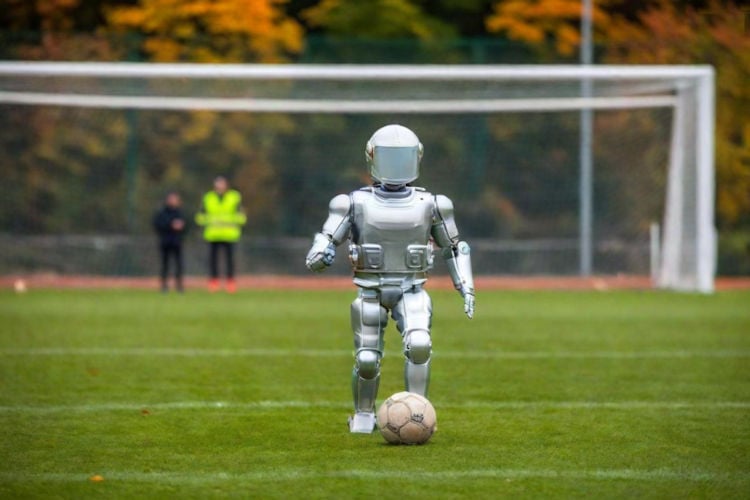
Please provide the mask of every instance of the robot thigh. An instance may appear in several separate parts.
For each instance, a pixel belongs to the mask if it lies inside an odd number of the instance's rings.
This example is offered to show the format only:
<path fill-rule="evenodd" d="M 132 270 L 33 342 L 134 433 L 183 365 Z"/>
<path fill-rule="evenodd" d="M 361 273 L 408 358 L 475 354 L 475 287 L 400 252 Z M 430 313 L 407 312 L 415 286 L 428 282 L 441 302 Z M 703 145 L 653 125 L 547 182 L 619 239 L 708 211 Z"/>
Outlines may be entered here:
<path fill-rule="evenodd" d="M 356 368 L 359 376 L 366 379 L 371 379 L 377 376 L 379 372 L 379 367 L 383 349 L 383 333 L 387 323 L 387 310 L 380 305 L 376 291 L 362 290 L 351 306 L 351 322 L 354 335 L 354 345 L 356 352 Z"/>
<path fill-rule="evenodd" d="M 422 289 L 405 292 L 401 300 L 393 310 L 393 316 L 402 335 L 405 356 L 414 364 L 423 364 L 429 362 L 431 351 L 431 339 L 430 334 L 432 310 L 430 296 Z"/>

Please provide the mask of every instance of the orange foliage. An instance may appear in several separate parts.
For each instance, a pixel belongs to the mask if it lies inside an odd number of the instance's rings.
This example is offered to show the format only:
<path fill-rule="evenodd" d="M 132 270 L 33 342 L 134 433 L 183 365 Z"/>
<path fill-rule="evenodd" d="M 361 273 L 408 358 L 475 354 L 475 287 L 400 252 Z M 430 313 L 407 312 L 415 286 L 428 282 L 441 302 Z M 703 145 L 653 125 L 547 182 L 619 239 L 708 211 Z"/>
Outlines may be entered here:
<path fill-rule="evenodd" d="M 299 52 L 302 44 L 302 30 L 298 23 L 284 15 L 280 7 L 284 0 L 140 0 L 137 6 L 113 8 L 108 15 L 109 26 L 121 31 L 135 31 L 145 36 L 144 49 L 154 61 L 186 61 L 207 62 L 246 61 L 250 59 L 260 62 L 277 62 L 283 59 L 285 54 Z"/>
<path fill-rule="evenodd" d="M 750 114 L 750 29 L 745 25 L 748 13 L 732 2 L 713 0 L 705 11 L 691 8 L 679 9 L 670 1 L 661 0 L 658 4 L 641 13 L 637 24 L 620 19 L 613 23 L 609 31 L 607 62 L 649 64 L 712 64 L 716 70 L 716 148 L 717 210 L 720 227 L 730 228 L 742 223 L 750 213 L 750 126 L 747 118 Z"/>
<path fill-rule="evenodd" d="M 511 39 L 529 43 L 533 45 L 542 43 L 549 39 L 553 39 L 557 51 L 563 55 L 572 55 L 580 44 L 579 26 L 582 13 L 581 0 L 505 0 L 494 5 L 493 12 L 486 20 L 486 27 L 489 32 L 505 34 Z M 599 1 L 594 4 L 592 14 L 594 28 L 599 34 L 611 24 L 611 17 L 604 8 L 608 2 Z"/>

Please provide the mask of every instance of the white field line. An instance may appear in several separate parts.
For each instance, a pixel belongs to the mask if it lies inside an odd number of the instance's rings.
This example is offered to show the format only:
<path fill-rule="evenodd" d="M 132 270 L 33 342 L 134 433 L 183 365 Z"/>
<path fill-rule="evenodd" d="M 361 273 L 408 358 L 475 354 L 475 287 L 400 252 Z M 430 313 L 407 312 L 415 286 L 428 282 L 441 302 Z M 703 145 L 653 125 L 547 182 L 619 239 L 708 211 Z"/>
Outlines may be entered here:
<path fill-rule="evenodd" d="M 10 348 L 0 349 L 0 357 L 23 356 L 110 356 L 177 357 L 291 357 L 296 356 L 329 358 L 351 356 L 350 350 L 281 349 L 247 348 L 232 349 L 208 348 L 100 348 L 50 347 L 18 349 Z M 432 354 L 437 358 L 460 359 L 626 359 L 745 358 L 750 357 L 750 351 L 742 350 L 665 350 L 643 351 L 489 351 L 437 351 Z M 387 354 L 398 355 L 398 352 L 388 351 Z"/>
<path fill-rule="evenodd" d="M 119 402 L 97 403 L 70 405 L 8 405 L 0 406 L 0 414 L 19 414 L 92 413 L 118 411 L 133 412 L 150 411 L 209 410 L 256 411 L 282 409 L 349 409 L 352 403 L 340 401 L 278 401 L 269 400 L 249 402 L 204 401 L 190 401 L 155 403 Z M 622 401 L 618 402 L 574 401 L 498 401 L 494 402 L 472 401 L 457 403 L 436 401 L 434 405 L 440 408 L 494 410 L 644 410 L 652 409 L 663 410 L 699 409 L 704 410 L 750 410 L 750 401 Z"/>
<path fill-rule="evenodd" d="M 750 478 L 750 474 L 744 471 L 730 472 L 720 472 L 703 470 L 663 469 L 561 469 L 510 469 L 494 468 L 463 470 L 452 469 L 442 470 L 369 470 L 357 469 L 332 471 L 291 468 L 276 468 L 267 470 L 238 473 L 208 472 L 148 472 L 126 471 L 102 471 L 97 473 L 104 481 L 164 484 L 183 486 L 221 483 L 256 482 L 280 482 L 337 479 L 384 479 L 425 480 L 442 482 L 469 479 L 525 480 L 530 479 L 570 480 L 679 481 L 704 482 L 726 482 L 745 481 Z M 78 473 L 44 473 L 0 471 L 0 482 L 54 482 L 69 483 L 88 482 L 92 474 Z"/>

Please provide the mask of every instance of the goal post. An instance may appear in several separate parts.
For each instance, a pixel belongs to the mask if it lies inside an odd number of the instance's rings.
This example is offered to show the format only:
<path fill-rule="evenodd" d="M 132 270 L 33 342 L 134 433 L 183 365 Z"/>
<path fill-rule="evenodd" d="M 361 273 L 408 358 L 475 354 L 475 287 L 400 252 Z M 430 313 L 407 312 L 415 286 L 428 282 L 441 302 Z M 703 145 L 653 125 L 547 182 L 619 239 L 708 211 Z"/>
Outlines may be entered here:
<path fill-rule="evenodd" d="M 716 239 L 714 223 L 715 180 L 714 161 L 714 76 L 711 68 L 706 68 L 704 73 L 688 83 L 681 84 L 676 90 L 678 100 L 674 107 L 667 191 L 667 202 L 665 207 L 663 247 L 658 284 L 662 287 L 682 290 L 713 291 L 716 256 Z"/>
<path fill-rule="evenodd" d="M 254 65 L 42 62 L 0 62 L 0 106 L 34 106 L 138 110 L 236 112 L 262 114 L 387 115 L 489 115 L 535 113 L 562 113 L 587 109 L 596 111 L 664 109 L 671 113 L 671 143 L 668 148 L 667 177 L 663 192 L 662 235 L 658 262 L 657 287 L 687 291 L 712 292 L 715 274 L 716 242 L 714 223 L 714 72 L 710 66 L 644 66 L 598 65 L 588 66 L 408 65 Z M 592 95 L 580 96 L 581 82 L 590 82 Z"/>

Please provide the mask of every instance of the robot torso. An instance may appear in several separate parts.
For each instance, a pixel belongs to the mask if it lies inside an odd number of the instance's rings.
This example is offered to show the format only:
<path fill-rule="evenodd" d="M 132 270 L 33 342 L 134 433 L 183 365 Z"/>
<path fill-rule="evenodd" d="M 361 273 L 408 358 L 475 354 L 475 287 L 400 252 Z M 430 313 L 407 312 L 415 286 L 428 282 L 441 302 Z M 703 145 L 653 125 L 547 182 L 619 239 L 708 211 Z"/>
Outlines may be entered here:
<path fill-rule="evenodd" d="M 367 187 L 350 193 L 351 206 L 350 211 L 351 232 L 350 257 L 354 270 L 355 284 L 366 287 L 385 285 L 396 285 L 407 287 L 425 282 L 427 271 L 432 267 L 433 257 L 430 239 L 435 209 L 435 197 L 421 188 L 409 188 L 403 191 L 392 192 L 374 187 Z"/>

